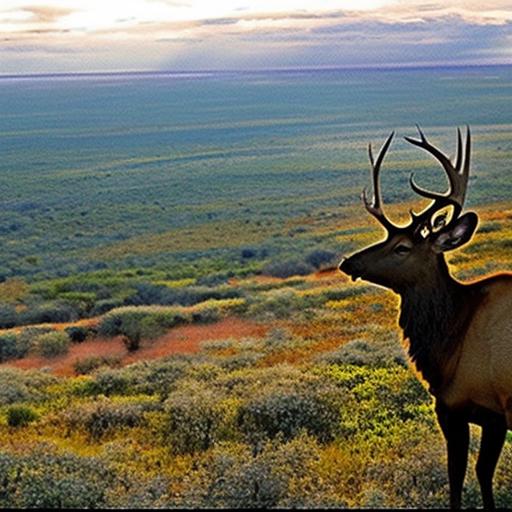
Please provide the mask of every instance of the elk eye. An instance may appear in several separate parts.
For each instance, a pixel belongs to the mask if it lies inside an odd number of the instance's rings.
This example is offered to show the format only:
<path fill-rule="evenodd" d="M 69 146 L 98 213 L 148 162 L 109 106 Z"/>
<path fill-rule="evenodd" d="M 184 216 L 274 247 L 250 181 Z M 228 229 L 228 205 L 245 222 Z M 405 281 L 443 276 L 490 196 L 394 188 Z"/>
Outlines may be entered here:
<path fill-rule="evenodd" d="M 399 255 L 403 255 L 402 256 L 407 254 L 411 251 L 411 247 L 408 246 L 403 244 L 399 244 L 394 248 L 394 252 Z"/>

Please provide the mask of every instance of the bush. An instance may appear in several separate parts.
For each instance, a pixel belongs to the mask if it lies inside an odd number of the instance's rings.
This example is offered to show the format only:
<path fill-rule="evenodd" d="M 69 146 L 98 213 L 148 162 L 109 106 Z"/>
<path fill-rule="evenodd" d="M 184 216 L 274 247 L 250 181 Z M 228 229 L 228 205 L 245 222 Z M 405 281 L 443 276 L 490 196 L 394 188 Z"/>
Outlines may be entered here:
<path fill-rule="evenodd" d="M 87 337 L 89 332 L 86 327 L 76 326 L 73 326 L 65 328 L 65 332 L 66 332 L 70 340 L 75 343 L 79 343 L 84 342 Z"/>
<path fill-rule="evenodd" d="M 159 406 L 156 402 L 146 401 L 133 403 L 127 402 L 114 402 L 107 398 L 102 398 L 96 402 L 88 403 L 62 413 L 62 417 L 69 429 L 84 428 L 91 437 L 95 439 L 99 439 L 108 433 L 117 429 L 132 428 L 142 424 L 144 412 L 152 410 Z"/>
<path fill-rule="evenodd" d="M 166 413 L 166 419 L 163 434 L 171 446 L 172 452 L 180 454 L 206 450 L 219 441 L 235 437 L 235 430 L 236 402 L 226 399 L 209 385 L 194 381 L 181 382 L 179 389 L 172 393 L 163 405 Z"/>
<path fill-rule="evenodd" d="M 286 390 L 269 388 L 261 390 L 262 393 L 240 406 L 237 420 L 241 429 L 253 443 L 266 438 L 272 439 L 279 435 L 285 440 L 290 440 L 305 431 L 322 442 L 331 441 L 337 435 L 340 422 L 339 392 L 331 390 L 304 390 L 294 389 Z"/>
<path fill-rule="evenodd" d="M 136 293 L 128 298 L 126 302 L 129 305 L 173 305 L 190 306 L 211 299 L 219 300 L 224 299 L 239 298 L 241 295 L 241 291 L 231 286 L 226 286 L 214 288 L 207 286 L 170 287 L 163 285 L 157 285 L 150 283 L 141 283 L 136 285 Z"/>
<path fill-rule="evenodd" d="M 123 342 L 129 351 L 133 351 L 138 350 L 140 343 L 143 339 L 153 339 L 162 335 L 166 330 L 164 326 L 159 323 L 159 319 L 155 316 L 147 316 L 143 318 L 138 318 L 135 316 L 131 316 L 127 315 L 124 319 L 120 330 L 123 336 Z"/>
<path fill-rule="evenodd" d="M 112 298 L 104 299 L 96 301 L 93 307 L 90 312 L 90 316 L 97 316 L 102 315 L 111 310 L 123 306 L 124 301 L 120 299 Z"/>
<path fill-rule="evenodd" d="M 32 309 L 28 309 L 18 314 L 18 324 L 24 325 L 29 324 L 54 323 L 72 322 L 79 318 L 79 311 L 70 303 L 56 301 L 58 302 L 50 302 L 39 305 Z"/>
<path fill-rule="evenodd" d="M 242 248 L 241 252 L 241 256 L 243 259 L 247 259 L 254 258 L 257 254 L 257 250 L 249 247 L 245 247 L 247 248 Z"/>
<path fill-rule="evenodd" d="M 320 450 L 314 438 L 303 435 L 287 443 L 266 442 L 258 453 L 244 444 L 223 444 L 211 450 L 195 470 L 188 475 L 177 498 L 177 505 L 189 508 L 216 508 L 243 509 L 266 508 L 326 508 L 347 506 L 336 496 L 334 487 L 320 476 Z"/>
<path fill-rule="evenodd" d="M 191 320 L 191 315 L 176 308 L 156 306 L 136 307 L 131 306 L 115 309 L 107 313 L 101 320 L 98 330 L 100 335 L 112 337 L 112 336 L 121 335 L 137 337 L 154 337 L 153 329 L 168 329 Z"/>
<path fill-rule="evenodd" d="M 296 275 L 304 275 L 311 274 L 315 269 L 309 264 L 305 262 L 297 260 L 286 260 L 288 261 L 272 262 L 264 266 L 262 273 L 273 277 L 286 278 Z"/>
<path fill-rule="evenodd" d="M 131 381 L 128 375 L 123 370 L 102 369 L 95 375 L 95 379 L 92 387 L 96 394 L 102 394 L 107 396 L 117 394 L 124 394 L 129 393 Z"/>
<path fill-rule="evenodd" d="M 168 396 L 169 392 L 175 388 L 180 379 L 184 377 L 190 369 L 194 360 L 187 356 L 178 356 L 149 362 L 145 361 L 126 367 L 121 370 L 122 374 L 126 380 L 124 385 L 132 387 L 134 393 L 155 394 L 159 394 L 163 399 Z"/>
<path fill-rule="evenodd" d="M 70 342 L 68 335 L 64 332 L 60 331 L 56 331 L 40 335 L 36 341 L 36 349 L 38 353 L 44 357 L 48 357 L 50 358 L 59 356 L 68 353 Z"/>
<path fill-rule="evenodd" d="M 76 361 L 73 366 L 76 375 L 81 375 L 88 374 L 97 369 L 103 366 L 114 368 L 119 367 L 122 359 L 118 356 L 90 356 Z"/>
<path fill-rule="evenodd" d="M 220 320 L 221 316 L 221 313 L 218 307 L 213 306 L 208 307 L 201 307 L 192 312 L 192 319 L 194 323 L 214 323 Z"/>
<path fill-rule="evenodd" d="M 46 333 L 54 332 L 52 328 L 48 327 L 47 328 L 33 327 L 27 327 L 20 332 L 16 336 L 16 346 L 17 358 L 21 358 L 23 357 L 36 346 L 38 337 Z"/>
<path fill-rule="evenodd" d="M 10 328 L 14 327 L 17 323 L 17 314 L 14 306 L 10 304 L 0 303 L 0 328 Z"/>
<path fill-rule="evenodd" d="M 0 473 L 2 477 L 0 481 L 0 507 L 5 508 L 102 508 L 108 505 L 107 496 L 115 480 L 114 472 L 97 459 L 81 457 L 75 455 L 46 453 L 48 447 L 44 447 L 38 451 L 25 455 L 16 456 L 0 452 Z"/>
<path fill-rule="evenodd" d="M 389 366 L 398 364 L 406 368 L 407 364 L 403 351 L 394 338 L 388 341 L 384 338 L 376 342 L 367 341 L 362 339 L 355 339 L 348 342 L 341 347 L 331 352 L 321 354 L 317 359 L 328 364 L 347 364 L 361 366 Z"/>
<path fill-rule="evenodd" d="M 23 427 L 27 425 L 38 418 L 37 414 L 31 407 L 23 405 L 12 405 L 7 411 L 7 422 L 10 427 Z"/>
<path fill-rule="evenodd" d="M 246 311 L 247 307 L 245 299 L 241 298 L 236 298 L 232 299 L 210 299 L 204 302 L 194 305 L 192 312 L 192 321 L 196 323 L 210 323 L 218 321 L 222 317 L 231 313 L 240 314 Z"/>
<path fill-rule="evenodd" d="M 252 299 L 248 309 L 248 316 L 270 315 L 277 318 L 288 318 L 298 311 L 301 300 L 292 288 L 283 288 L 281 289 L 274 289 L 262 294 L 257 295 Z"/>
<path fill-rule="evenodd" d="M 433 416 L 429 406 L 432 398 L 423 386 L 408 368 L 397 366 L 370 368 L 363 366 L 358 366 L 345 364 L 331 366 L 320 370 L 322 374 L 326 374 L 336 382 L 340 389 L 344 391 L 346 399 L 342 406 L 346 413 L 343 418 L 343 428 L 347 431 L 358 432 L 362 435 L 370 437 L 375 436 L 384 437 L 389 436 L 389 427 L 412 420 L 421 420 L 429 423 L 433 423 Z"/>
<path fill-rule="evenodd" d="M 0 336 L 0 362 L 15 358 L 20 357 L 17 344 L 17 336 L 13 333 L 7 333 Z"/>
<path fill-rule="evenodd" d="M 0 368 L 0 405 L 8 405 L 24 401 L 38 401 L 47 397 L 46 388 L 58 381 L 54 376 L 38 371 L 24 371 L 13 368 Z"/>
<path fill-rule="evenodd" d="M 314 268 L 319 269 L 325 266 L 332 265 L 336 262 L 337 254 L 332 251 L 319 249 L 311 252 L 306 256 L 306 262 Z"/>

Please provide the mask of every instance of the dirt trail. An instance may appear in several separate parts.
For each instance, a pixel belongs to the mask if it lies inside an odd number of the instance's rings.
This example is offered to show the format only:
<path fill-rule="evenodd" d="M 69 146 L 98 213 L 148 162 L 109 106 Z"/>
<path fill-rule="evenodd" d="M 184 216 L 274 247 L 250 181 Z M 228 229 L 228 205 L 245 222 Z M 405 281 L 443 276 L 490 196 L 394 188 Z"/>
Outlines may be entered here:
<path fill-rule="evenodd" d="M 239 340 L 248 337 L 261 337 L 265 335 L 269 327 L 261 324 L 233 317 L 211 324 L 184 325 L 174 328 L 155 340 L 143 343 L 140 349 L 132 354 L 128 352 L 119 336 L 112 338 L 98 338 L 78 344 L 72 344 L 67 354 L 51 359 L 38 356 L 32 356 L 17 360 L 10 361 L 0 364 L 0 368 L 5 367 L 16 367 L 22 369 L 35 369 L 48 368 L 55 374 L 61 376 L 74 376 L 74 363 L 78 360 L 93 356 L 113 356 L 119 358 L 122 366 L 141 360 L 150 360 L 173 354 L 190 354 L 199 351 L 201 342 L 209 340 L 217 340 L 230 338 Z"/>

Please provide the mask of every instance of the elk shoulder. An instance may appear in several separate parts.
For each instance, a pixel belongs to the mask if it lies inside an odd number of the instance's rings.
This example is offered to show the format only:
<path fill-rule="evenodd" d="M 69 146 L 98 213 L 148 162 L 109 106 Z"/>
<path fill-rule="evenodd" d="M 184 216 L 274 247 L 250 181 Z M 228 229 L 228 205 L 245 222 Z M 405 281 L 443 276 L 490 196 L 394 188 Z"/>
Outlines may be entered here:
<path fill-rule="evenodd" d="M 454 407 L 464 407 L 468 405 L 477 405 L 506 415 L 508 424 L 512 427 L 512 273 L 498 275 L 467 285 L 468 291 L 477 292 L 480 299 L 474 308 L 472 317 L 460 346 L 459 359 L 453 380 L 445 387 L 440 397 L 447 406 Z"/>

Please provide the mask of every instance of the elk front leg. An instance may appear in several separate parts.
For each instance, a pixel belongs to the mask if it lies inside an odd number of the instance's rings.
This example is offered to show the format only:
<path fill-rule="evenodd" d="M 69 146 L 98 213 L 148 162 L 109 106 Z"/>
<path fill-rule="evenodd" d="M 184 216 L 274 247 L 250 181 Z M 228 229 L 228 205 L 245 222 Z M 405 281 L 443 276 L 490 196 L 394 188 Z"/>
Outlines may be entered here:
<path fill-rule="evenodd" d="M 507 424 L 504 416 L 489 411 L 481 421 L 482 431 L 480 450 L 476 467 L 476 471 L 482 493 L 483 505 L 486 510 L 495 508 L 492 485 L 493 475 L 505 440 L 507 429 Z"/>
<path fill-rule="evenodd" d="M 447 443 L 448 461 L 448 471 L 450 490 L 450 507 L 453 509 L 460 509 L 461 505 L 462 491 L 467 465 L 469 441 L 469 424 L 466 415 L 459 412 L 451 411 L 442 404 L 438 403 L 436 406 L 437 417 Z"/>

